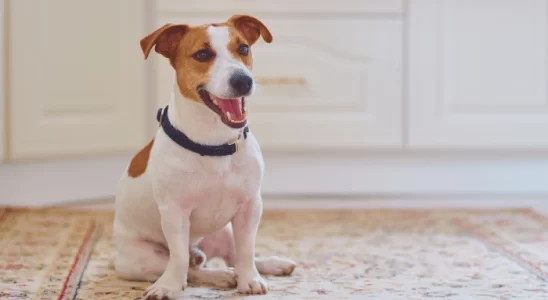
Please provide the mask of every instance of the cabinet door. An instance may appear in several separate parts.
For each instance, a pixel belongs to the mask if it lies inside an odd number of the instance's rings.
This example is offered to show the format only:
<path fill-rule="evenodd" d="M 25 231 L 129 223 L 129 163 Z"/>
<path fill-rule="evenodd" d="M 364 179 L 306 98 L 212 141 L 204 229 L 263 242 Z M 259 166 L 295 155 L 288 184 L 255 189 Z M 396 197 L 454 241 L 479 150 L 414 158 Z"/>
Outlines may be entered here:
<path fill-rule="evenodd" d="M 548 147 L 548 73 L 547 46 L 548 40 L 548 2 L 543 0 L 422 0 L 409 2 L 409 106 L 410 112 L 409 141 L 411 148 L 483 148 L 504 149 L 517 148 L 528 149 Z"/>
<path fill-rule="evenodd" d="M 301 10 L 301 6 L 279 6 L 284 9 L 257 5 L 250 1 L 250 7 L 242 6 L 241 11 L 255 10 L 251 14 L 261 19 L 269 28 L 274 38 L 270 45 L 260 41 L 253 49 L 254 65 L 253 72 L 257 80 L 258 86 L 256 94 L 247 101 L 250 128 L 260 141 L 264 149 L 292 150 L 297 149 L 355 149 L 401 147 L 402 51 L 402 9 L 399 1 L 346 1 L 344 5 L 331 7 L 339 11 L 333 15 L 308 1 L 311 7 L 315 7 L 309 14 Z M 223 21 L 231 16 L 232 12 L 212 12 L 208 7 L 218 7 L 213 4 L 201 7 L 187 7 L 179 1 L 165 0 L 160 2 L 158 27 L 166 23 L 187 23 L 195 25 Z M 158 75 L 158 99 L 163 105 L 168 98 L 173 76 L 167 61 L 161 60 Z"/>
<path fill-rule="evenodd" d="M 139 41 L 144 35 L 143 12 L 143 1 L 121 0 L 117 1 L 103 0 L 86 1 L 54 0 L 43 1 L 15 0 L 9 2 L 8 48 L 9 52 L 9 113 L 10 125 L 9 142 L 11 158 L 18 159 L 117 152 L 135 148 L 144 142 L 144 98 L 143 61 Z"/>

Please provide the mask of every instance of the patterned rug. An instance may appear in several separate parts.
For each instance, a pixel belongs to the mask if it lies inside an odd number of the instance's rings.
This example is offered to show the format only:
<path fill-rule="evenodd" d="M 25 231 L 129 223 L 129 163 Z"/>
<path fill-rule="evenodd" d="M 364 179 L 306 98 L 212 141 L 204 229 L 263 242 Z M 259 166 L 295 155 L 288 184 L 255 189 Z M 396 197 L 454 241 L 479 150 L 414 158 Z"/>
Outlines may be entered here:
<path fill-rule="evenodd" d="M 343 211 L 266 211 L 258 235 L 257 250 L 259 256 L 276 255 L 290 257 L 299 263 L 291 277 L 269 277 L 270 290 L 267 296 L 242 296 L 231 290 L 218 290 L 206 287 L 188 287 L 181 295 L 181 299 L 435 299 L 548 299 L 548 219 L 528 209 L 481 211 L 448 210 L 442 211 L 392 210 Z M 0 299 L 140 299 L 148 283 L 128 282 L 117 278 L 110 264 L 114 251 L 111 235 L 112 212 L 73 211 L 54 209 L 0 209 Z"/>

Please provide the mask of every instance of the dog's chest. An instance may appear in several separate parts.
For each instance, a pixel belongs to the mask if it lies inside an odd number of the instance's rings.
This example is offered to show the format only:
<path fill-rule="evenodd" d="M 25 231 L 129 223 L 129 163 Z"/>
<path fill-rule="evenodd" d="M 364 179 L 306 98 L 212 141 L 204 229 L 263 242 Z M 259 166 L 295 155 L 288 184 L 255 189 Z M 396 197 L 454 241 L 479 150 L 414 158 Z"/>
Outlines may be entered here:
<path fill-rule="evenodd" d="M 258 192 L 259 182 L 260 175 L 257 168 L 251 168 L 234 167 L 228 172 L 215 175 L 205 175 L 203 178 L 203 184 L 200 189 L 196 189 L 192 199 L 194 206 L 191 216 L 191 231 L 196 234 L 207 234 L 218 230 L 225 226 L 232 218 L 236 213 L 241 205 L 247 201 L 254 201 Z"/>
<path fill-rule="evenodd" d="M 247 201 L 255 201 L 259 194 L 263 175 L 263 162 L 260 150 L 253 139 L 249 139 L 239 152 L 227 157 L 201 157 L 189 152 L 179 155 L 163 155 L 157 166 L 159 173 L 158 179 L 164 183 L 166 188 L 176 192 L 179 204 L 183 209 L 191 210 L 191 235 L 199 236 L 211 233 L 221 229 L 229 222 L 236 213 L 241 205 Z"/>

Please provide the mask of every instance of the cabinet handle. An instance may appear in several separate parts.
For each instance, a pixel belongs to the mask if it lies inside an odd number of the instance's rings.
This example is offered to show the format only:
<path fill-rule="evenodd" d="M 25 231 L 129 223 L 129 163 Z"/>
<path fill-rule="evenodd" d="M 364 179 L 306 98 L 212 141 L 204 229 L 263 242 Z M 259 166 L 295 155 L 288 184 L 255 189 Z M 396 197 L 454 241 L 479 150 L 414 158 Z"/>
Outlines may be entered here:
<path fill-rule="evenodd" d="M 259 85 L 267 86 L 268 85 L 295 85 L 304 86 L 306 85 L 306 81 L 304 78 L 300 77 L 293 78 L 287 77 L 257 77 L 256 80 L 257 81 Z"/>

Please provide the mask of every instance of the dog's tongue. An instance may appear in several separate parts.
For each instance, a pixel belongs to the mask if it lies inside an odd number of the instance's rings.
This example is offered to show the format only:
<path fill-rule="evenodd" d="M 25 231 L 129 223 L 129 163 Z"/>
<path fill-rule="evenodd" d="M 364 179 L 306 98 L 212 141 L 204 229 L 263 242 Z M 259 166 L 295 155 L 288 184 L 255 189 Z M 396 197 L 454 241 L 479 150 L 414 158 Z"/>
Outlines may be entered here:
<path fill-rule="evenodd" d="M 218 105 L 222 111 L 225 116 L 228 111 L 230 114 L 230 118 L 234 121 L 241 121 L 243 120 L 243 116 L 241 99 L 225 99 L 216 97 L 216 100 Z"/>

